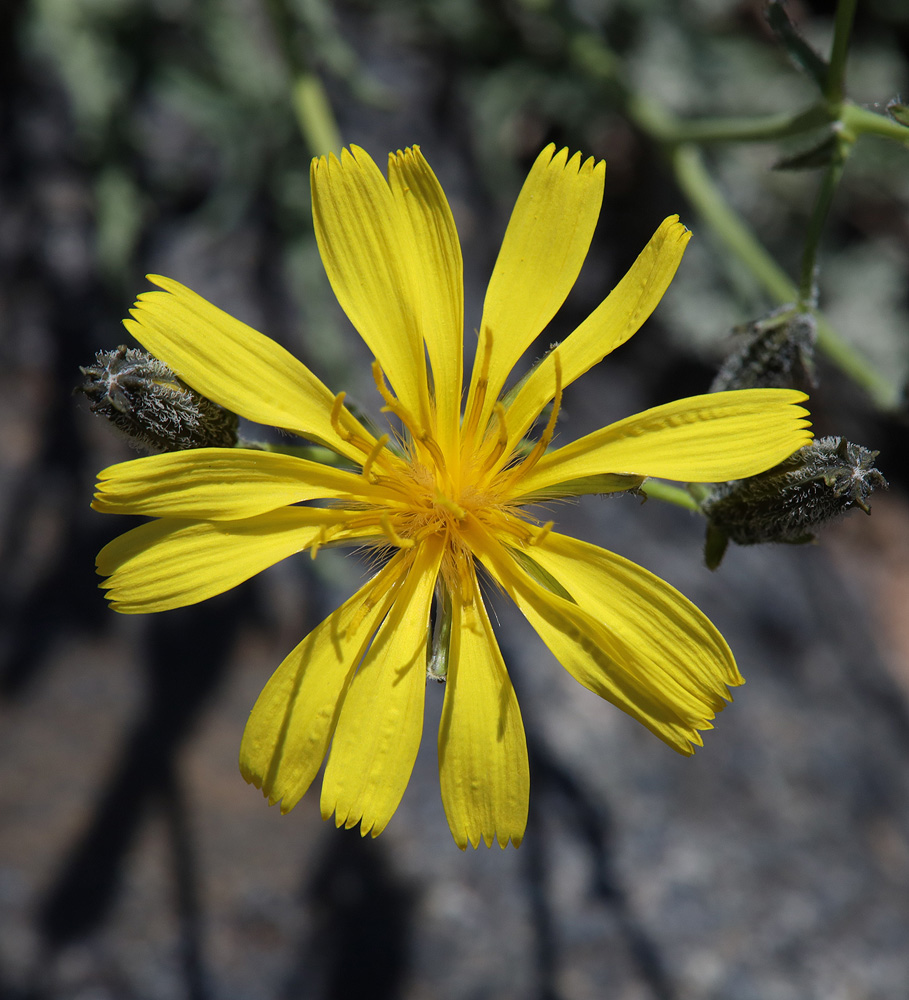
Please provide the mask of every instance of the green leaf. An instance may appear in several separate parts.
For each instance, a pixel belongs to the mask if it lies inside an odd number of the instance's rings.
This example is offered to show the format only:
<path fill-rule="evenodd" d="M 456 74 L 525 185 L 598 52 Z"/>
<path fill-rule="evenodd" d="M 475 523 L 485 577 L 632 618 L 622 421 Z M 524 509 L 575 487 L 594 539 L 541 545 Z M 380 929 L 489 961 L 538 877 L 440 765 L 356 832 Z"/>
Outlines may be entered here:
<path fill-rule="evenodd" d="M 838 135 L 830 135 L 824 140 L 808 149 L 793 155 L 782 158 L 773 164 L 773 170 L 797 170 L 812 169 L 827 166 L 841 156 L 840 141 Z"/>
<path fill-rule="evenodd" d="M 790 19 L 781 0 L 770 0 L 766 9 L 766 15 L 769 25 L 791 59 L 813 79 L 821 91 L 825 91 L 829 68 L 827 62 L 816 53 L 797 31 Z"/>

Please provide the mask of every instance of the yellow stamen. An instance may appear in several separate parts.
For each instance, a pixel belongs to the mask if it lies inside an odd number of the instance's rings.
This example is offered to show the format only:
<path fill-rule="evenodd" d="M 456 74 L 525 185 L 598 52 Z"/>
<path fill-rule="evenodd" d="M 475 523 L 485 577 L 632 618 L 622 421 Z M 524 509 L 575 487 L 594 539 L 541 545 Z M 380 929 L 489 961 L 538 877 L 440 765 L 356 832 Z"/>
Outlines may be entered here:
<path fill-rule="evenodd" d="M 444 473 L 446 469 L 444 454 L 435 439 L 430 435 L 424 432 L 418 439 L 420 444 L 426 447 L 429 451 L 437 468 L 440 473 Z"/>
<path fill-rule="evenodd" d="M 341 416 L 345 398 L 347 392 L 341 391 L 334 397 L 330 417 L 331 426 L 343 441 L 350 442 L 352 436 L 350 431 L 344 430 L 341 425 Z"/>
<path fill-rule="evenodd" d="M 342 427 L 342 418 L 350 419 L 350 415 L 344 408 L 344 402 L 346 398 L 346 392 L 341 391 L 334 397 L 330 417 L 332 427 L 341 439 L 357 448 L 368 455 L 372 450 L 372 446 L 358 434 Z"/>
<path fill-rule="evenodd" d="M 483 473 L 491 471 L 495 466 L 508 444 L 508 436 L 505 407 L 498 401 L 494 404 L 493 415 L 496 421 L 496 428 L 497 432 L 495 443 L 490 452 L 483 461 L 482 466 Z"/>
<path fill-rule="evenodd" d="M 467 515 L 465 509 L 460 506 L 445 496 L 436 488 L 434 499 L 436 506 L 441 507 L 454 515 L 457 520 L 463 520 Z"/>
<path fill-rule="evenodd" d="M 403 538 L 395 531 L 387 514 L 383 512 L 380 517 L 380 524 L 384 533 L 394 545 L 401 549 L 413 548 L 415 544 L 414 540 L 410 538 Z"/>
<path fill-rule="evenodd" d="M 372 467 L 381 452 L 389 442 L 390 438 L 390 434 L 383 434 L 376 442 L 366 459 L 362 467 L 362 474 L 371 484 L 375 484 L 379 479 L 371 473 Z"/>
<path fill-rule="evenodd" d="M 557 350 L 552 353 L 556 386 L 551 413 L 545 429 L 541 436 L 525 459 L 510 470 L 500 488 L 507 491 L 515 482 L 529 473 L 545 453 L 553 437 L 562 399 L 562 372 L 560 356 Z"/>
<path fill-rule="evenodd" d="M 344 525 L 326 525 L 321 528 L 317 537 L 314 542 L 310 545 L 309 549 L 311 557 L 314 560 L 322 547 L 331 543 L 334 538 L 345 531 L 360 526 L 357 520 L 353 520 Z M 362 523 L 362 518 L 358 521 Z"/>
<path fill-rule="evenodd" d="M 403 557 L 398 552 L 389 562 L 384 573 L 376 576 L 363 594 L 362 603 L 348 626 L 350 630 L 355 632 L 360 624 L 374 607 L 379 603 L 383 596 L 383 591 L 378 587 L 386 588 L 390 581 L 388 574 L 396 561 L 411 557 Z M 406 568 L 406 564 L 398 569 L 399 575 Z"/>
<path fill-rule="evenodd" d="M 413 441 L 425 447 L 429 451 L 437 469 L 443 473 L 445 469 L 445 460 L 441 449 L 433 437 L 413 415 L 393 394 L 387 383 L 384 374 L 378 361 L 374 361 L 372 367 L 373 376 L 376 386 L 386 405 L 382 408 L 384 412 L 392 412 L 408 430 Z"/>
<path fill-rule="evenodd" d="M 457 560 L 459 589 L 464 620 L 468 627 L 474 629 L 472 623 L 476 622 L 473 593 L 473 582 L 474 572 L 472 556 Z"/>
<path fill-rule="evenodd" d="M 491 356 L 493 345 L 493 337 L 491 332 L 486 326 L 481 333 L 482 357 L 478 356 L 476 362 L 480 365 L 479 371 L 476 375 L 470 401 L 470 410 L 464 422 L 464 429 L 462 435 L 462 440 L 469 444 L 475 440 L 484 405 L 489 384 L 489 373 L 491 365 Z"/>
<path fill-rule="evenodd" d="M 425 432 L 407 408 L 403 406 L 391 391 L 379 362 L 375 359 L 371 368 L 375 384 L 386 405 L 382 408 L 382 412 L 391 412 L 400 419 L 410 432 L 413 437 L 420 438 Z"/>
<path fill-rule="evenodd" d="M 548 535 L 554 526 L 554 521 L 551 520 L 547 522 L 540 528 L 534 532 L 532 531 L 530 536 L 529 543 L 531 545 L 540 545 Z"/>

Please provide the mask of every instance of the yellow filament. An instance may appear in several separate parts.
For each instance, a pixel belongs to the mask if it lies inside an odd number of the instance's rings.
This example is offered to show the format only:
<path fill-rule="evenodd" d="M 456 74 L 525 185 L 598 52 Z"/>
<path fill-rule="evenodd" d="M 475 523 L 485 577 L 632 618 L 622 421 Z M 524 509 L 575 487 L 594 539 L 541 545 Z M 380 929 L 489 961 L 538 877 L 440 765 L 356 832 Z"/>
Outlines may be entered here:
<path fill-rule="evenodd" d="M 473 578 L 475 574 L 472 556 L 457 560 L 458 570 L 458 580 L 462 609 L 467 627 L 476 632 L 476 618 L 474 606 L 474 597 Z"/>
<path fill-rule="evenodd" d="M 407 428 L 414 439 L 419 440 L 423 438 L 426 433 L 420 424 L 393 394 L 385 378 L 384 374 L 377 359 L 372 366 L 372 374 L 377 388 L 386 404 L 382 412 L 390 412 L 397 416 Z"/>
<path fill-rule="evenodd" d="M 553 437 L 562 399 L 562 373 L 560 357 L 557 350 L 552 353 L 556 386 L 551 414 L 543 433 L 530 452 L 523 461 L 511 469 L 500 489 L 507 490 L 513 486 L 515 482 L 529 473 L 545 453 Z"/>
<path fill-rule="evenodd" d="M 420 444 L 426 447 L 430 453 L 437 469 L 440 473 L 444 473 L 446 469 L 445 461 L 443 453 L 440 447 L 434 438 L 430 435 L 424 432 L 418 439 Z"/>
<path fill-rule="evenodd" d="M 351 416 L 344 410 L 344 401 L 347 393 L 343 391 L 334 396 L 330 418 L 330 424 L 341 439 L 362 451 L 365 455 L 370 455 L 373 450 L 373 446 L 361 436 L 342 427 L 342 418 Z"/>
<path fill-rule="evenodd" d="M 464 431 L 461 439 L 469 445 L 476 437 L 479 423 L 484 406 L 489 382 L 489 375 L 493 342 L 492 332 L 485 326 L 481 335 L 483 351 L 482 358 L 478 358 L 480 366 L 479 372 L 476 376 L 471 396 L 469 413 L 464 423 Z"/>
<path fill-rule="evenodd" d="M 381 452 L 389 442 L 390 438 L 389 434 L 383 434 L 376 442 L 366 459 L 362 467 L 362 474 L 372 485 L 378 481 L 376 476 L 372 475 L 371 470 L 373 465 Z"/>
<path fill-rule="evenodd" d="M 344 430 L 341 425 L 341 416 L 345 398 L 347 392 L 341 391 L 334 397 L 330 417 L 331 426 L 342 440 L 350 443 L 352 435 L 350 431 Z"/>
<path fill-rule="evenodd" d="M 535 532 L 530 533 L 529 545 L 541 545 L 554 526 L 554 521 L 550 520 Z"/>
<path fill-rule="evenodd" d="M 407 568 L 406 564 L 401 567 L 395 567 L 395 562 L 401 560 L 400 554 L 396 554 L 389 562 L 383 572 L 374 577 L 363 594 L 362 601 L 350 624 L 349 628 L 355 631 L 370 612 L 380 603 L 380 586 L 383 594 L 387 594 L 393 587 L 392 573 L 396 573 L 396 577 L 400 578 L 401 573 Z"/>
<path fill-rule="evenodd" d="M 380 517 L 380 524 L 384 533 L 394 545 L 401 549 L 413 548 L 415 544 L 414 540 L 410 538 L 402 538 L 395 530 L 392 525 L 387 513 L 383 512 Z"/>
<path fill-rule="evenodd" d="M 340 534 L 344 531 L 359 526 L 354 522 L 348 522 L 348 525 L 326 525 L 321 528 L 317 537 L 310 547 L 310 554 L 312 559 L 315 559 L 320 549 L 331 542 L 334 537 Z"/>
<path fill-rule="evenodd" d="M 489 442 L 493 440 L 492 435 L 488 435 L 483 442 L 483 447 L 487 449 L 487 453 L 479 464 L 482 475 L 492 471 L 508 445 L 508 426 L 505 420 L 505 408 L 500 402 L 496 402 L 492 409 L 492 414 L 496 422 L 496 434 L 494 442 L 490 446 Z"/>
<path fill-rule="evenodd" d="M 397 416 L 409 431 L 413 441 L 423 446 L 428 450 L 437 469 L 441 472 L 445 472 L 445 461 L 443 453 L 433 436 L 418 422 L 407 408 L 403 406 L 390 389 L 378 361 L 374 361 L 372 367 L 373 377 L 378 390 L 386 404 L 382 412 L 390 412 Z"/>
<path fill-rule="evenodd" d="M 463 520 L 466 516 L 466 511 L 452 500 L 446 497 L 436 488 L 434 499 L 436 506 L 441 507 L 454 515 L 457 520 Z"/>
<path fill-rule="evenodd" d="M 502 403 L 498 401 L 493 406 L 493 415 L 496 421 L 497 432 L 495 442 L 489 453 L 482 462 L 482 472 L 487 473 L 493 469 L 507 446 L 508 442 L 508 435 L 505 409 Z"/>

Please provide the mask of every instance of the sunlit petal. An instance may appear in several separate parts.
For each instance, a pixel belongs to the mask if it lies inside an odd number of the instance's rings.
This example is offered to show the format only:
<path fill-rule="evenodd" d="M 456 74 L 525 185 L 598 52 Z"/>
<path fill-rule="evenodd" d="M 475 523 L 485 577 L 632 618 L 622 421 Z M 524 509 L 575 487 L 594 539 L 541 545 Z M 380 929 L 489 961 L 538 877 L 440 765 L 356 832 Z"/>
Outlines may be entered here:
<path fill-rule="evenodd" d="M 402 559 L 391 563 L 311 632 L 279 666 L 259 696 L 246 725 L 240 749 L 240 769 L 245 779 L 260 788 L 272 804 L 280 800 L 282 813 L 292 809 L 308 789 L 322 764 L 335 728 L 343 697 L 355 669 L 394 596 L 394 582 L 401 572 Z"/>
<path fill-rule="evenodd" d="M 799 391 L 779 389 L 750 389 L 695 396 L 658 406 L 605 427 L 545 456 L 520 482 L 520 494 L 543 494 L 547 487 L 569 480 L 607 473 L 619 473 L 663 478 L 687 482 L 718 482 L 752 476 L 780 462 L 812 439 L 806 410 L 798 404 L 808 398 Z"/>
<path fill-rule="evenodd" d="M 509 556 L 495 540 L 488 536 L 477 541 L 484 565 L 510 596 L 562 665 L 584 686 L 632 716 L 679 753 L 692 754 L 692 744 L 703 743 L 697 731 L 712 728 L 711 721 L 726 702 L 725 688 L 708 690 L 700 683 L 692 683 L 678 660 L 663 663 L 651 659 L 645 646 L 635 646 L 628 637 L 635 631 L 618 632 L 570 598 L 539 582 L 531 572 L 532 562 Z M 654 613 L 658 615 L 667 603 L 666 596 L 655 584 L 648 593 L 643 575 L 636 580 L 638 595 L 647 594 L 639 614 L 647 614 L 651 595 L 656 602 Z M 530 549 L 529 558 L 533 557 L 540 546 Z"/>
<path fill-rule="evenodd" d="M 477 847 L 482 839 L 490 847 L 494 839 L 504 848 L 510 840 L 517 847 L 522 841 L 527 819 L 529 799 L 529 772 L 526 742 L 518 703 L 474 576 L 473 581 L 473 604 L 466 606 L 455 599 L 444 707 L 439 733 L 439 760 L 442 798 L 452 835 L 460 848 Z"/>
<path fill-rule="evenodd" d="M 627 273 L 600 306 L 554 351 L 542 359 L 525 380 L 508 409 L 509 442 L 512 447 L 522 438 L 538 415 L 554 398 L 556 385 L 555 368 L 557 352 L 562 388 L 569 385 L 632 336 L 654 311 L 674 276 L 691 234 L 673 215 L 664 221 Z"/>
<path fill-rule="evenodd" d="M 349 529 L 350 512 L 290 507 L 242 520 L 211 522 L 164 518 L 140 526 L 110 541 L 97 556 L 97 573 L 109 578 L 102 583 L 113 608 L 123 613 L 147 613 L 190 605 L 229 590 L 282 559 L 316 545 L 339 541 L 349 541 L 375 534 L 375 529 Z"/>
<path fill-rule="evenodd" d="M 461 406 L 463 355 L 463 268 L 460 244 L 450 207 L 438 181 L 417 146 L 389 156 L 389 183 L 399 208 L 402 228 L 407 227 L 398 238 L 401 244 L 411 250 L 417 317 L 431 363 L 437 419 L 436 436 L 445 454 L 455 454 Z"/>
<path fill-rule="evenodd" d="M 583 161 L 579 152 L 569 160 L 567 148 L 556 153 L 552 143 L 537 157 L 515 205 L 486 294 L 467 411 L 479 403 L 482 415 L 477 426 L 484 427 L 499 394 L 517 360 L 552 319 L 573 286 L 588 251 L 602 203 L 606 165 L 591 158 Z M 488 370 L 484 372 L 481 360 L 490 346 Z M 484 387 L 479 380 L 484 374 L 489 381 Z"/>
<path fill-rule="evenodd" d="M 584 611 L 638 652 L 643 660 L 650 660 L 656 670 L 667 672 L 666 680 L 712 701 L 726 697 L 727 688 L 743 683 L 729 648 L 719 632 L 699 609 L 667 583 L 631 561 L 601 548 L 551 531 L 541 543 L 529 550 L 529 557 L 558 583 Z"/>
<path fill-rule="evenodd" d="M 301 362 L 274 341 L 226 313 L 173 279 L 149 274 L 148 279 L 165 291 L 141 293 L 124 326 L 149 352 L 167 364 L 182 379 L 203 396 L 256 423 L 288 429 L 356 459 L 363 456 L 339 435 L 331 420 L 333 395 Z M 373 438 L 345 411 L 346 426 L 355 427 L 365 439 Z"/>
<path fill-rule="evenodd" d="M 343 150 L 339 161 L 333 154 L 312 161 L 311 174 L 314 226 L 323 265 L 341 307 L 379 362 L 402 403 L 428 427 L 430 421 L 424 349 L 420 326 L 422 312 L 414 245 L 401 235 L 410 228 L 409 216 L 395 198 L 380 170 L 365 151 L 353 145 L 350 150 Z"/>
<path fill-rule="evenodd" d="M 206 448 L 150 456 L 110 466 L 98 474 L 98 489 L 92 507 L 100 512 L 205 519 L 243 519 L 287 505 L 314 499 L 341 497 L 362 501 L 387 498 L 388 493 L 356 474 L 292 456 L 245 449 Z"/>
<path fill-rule="evenodd" d="M 421 739 L 426 682 L 426 648 L 429 631 L 430 607 L 442 552 L 440 539 L 419 549 L 396 594 L 395 601 L 345 695 L 322 786 L 321 807 L 324 819 L 336 814 L 336 825 L 351 828 L 360 822 L 362 835 L 381 833 L 398 806 L 411 774 Z"/>

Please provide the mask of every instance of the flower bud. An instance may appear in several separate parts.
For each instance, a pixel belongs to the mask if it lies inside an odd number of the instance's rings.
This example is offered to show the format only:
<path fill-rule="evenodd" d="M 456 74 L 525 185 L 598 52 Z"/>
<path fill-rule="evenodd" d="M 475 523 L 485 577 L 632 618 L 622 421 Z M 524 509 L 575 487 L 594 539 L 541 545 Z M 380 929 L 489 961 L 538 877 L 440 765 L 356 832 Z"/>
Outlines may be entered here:
<path fill-rule="evenodd" d="M 750 478 L 716 485 L 700 506 L 708 521 L 705 557 L 708 567 L 714 569 L 719 565 L 729 540 L 744 546 L 766 542 L 805 543 L 814 539 L 813 529 L 856 506 L 870 514 L 867 500 L 875 489 L 888 487 L 887 481 L 873 463 L 879 453 L 851 443 L 840 437 L 826 437 L 802 448 L 777 466 Z"/>
<path fill-rule="evenodd" d="M 711 391 L 751 388 L 793 388 L 805 391 L 815 386 L 813 354 L 817 335 L 814 317 L 791 306 L 787 306 L 735 330 L 745 335 L 741 344 L 724 361 L 711 386 Z"/>
<path fill-rule="evenodd" d="M 127 436 L 135 447 L 157 452 L 176 451 L 204 447 L 234 447 L 237 442 L 237 416 L 201 395 L 187 385 L 163 362 L 141 350 L 121 346 L 115 350 L 97 352 L 94 365 L 79 368 L 86 380 L 77 389 L 89 397 L 92 412 L 102 415 Z"/>

